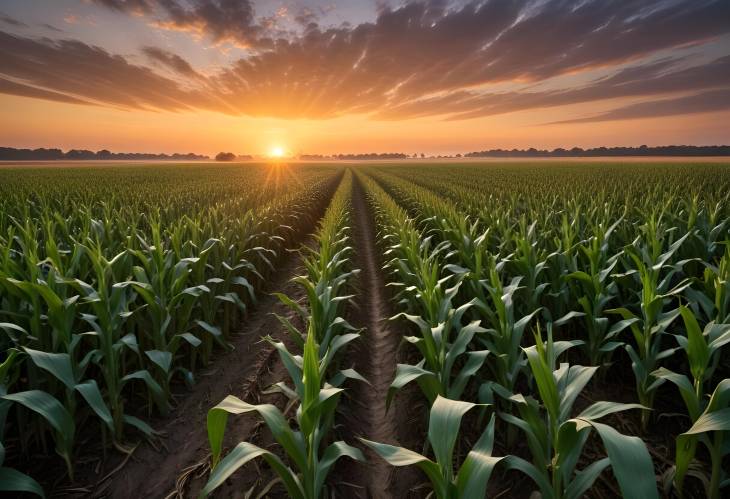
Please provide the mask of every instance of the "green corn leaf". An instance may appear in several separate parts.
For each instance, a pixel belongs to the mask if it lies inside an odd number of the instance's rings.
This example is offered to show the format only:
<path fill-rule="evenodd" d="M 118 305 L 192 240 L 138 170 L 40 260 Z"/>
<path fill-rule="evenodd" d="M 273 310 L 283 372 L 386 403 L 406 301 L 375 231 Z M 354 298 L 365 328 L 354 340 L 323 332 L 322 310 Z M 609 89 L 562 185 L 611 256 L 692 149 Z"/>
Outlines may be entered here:
<path fill-rule="evenodd" d="M 8 336 L 13 342 L 17 343 L 21 342 L 21 337 L 16 335 L 15 333 L 20 333 L 24 338 L 30 334 L 23 328 L 13 323 L 1 322 L 0 325 L 0 329 L 4 330 Z"/>
<path fill-rule="evenodd" d="M 240 442 L 213 470 L 206 484 L 199 494 L 199 498 L 204 498 L 219 486 L 237 470 L 248 462 L 258 457 L 263 457 L 283 482 L 290 497 L 294 499 L 305 499 L 306 497 L 297 475 L 280 460 L 275 454 L 247 442 Z"/>
<path fill-rule="evenodd" d="M 439 465 L 418 453 L 409 450 L 404 448 L 375 442 L 360 438 L 360 440 L 371 448 L 383 459 L 393 466 L 399 467 L 416 465 L 427 475 L 431 482 L 438 497 L 446 497 L 445 493 L 448 489 L 448 484 L 442 475 Z M 441 495 L 437 494 L 440 490 Z"/>
<path fill-rule="evenodd" d="M 688 341 L 686 349 L 692 375 L 694 379 L 701 380 L 704 378 L 704 373 L 708 365 L 710 357 L 710 351 L 705 338 L 695 317 L 691 310 L 684 306 L 680 306 L 680 311 L 686 328 Z"/>
<path fill-rule="evenodd" d="M 64 384 L 69 390 L 73 390 L 76 384 L 70 357 L 67 353 L 52 353 L 35 350 L 28 348 L 22 348 L 30 357 L 34 364 L 48 372 Z"/>
<path fill-rule="evenodd" d="M 566 488 L 563 498 L 566 499 L 581 499 L 590 488 L 603 470 L 610 466 L 610 458 L 603 458 L 591 464 L 584 469 L 576 473 L 574 478 Z"/>
<path fill-rule="evenodd" d="M 562 421 L 570 417 L 571 412 L 576 399 L 597 371 L 598 367 L 571 366 L 567 372 L 567 377 L 565 387 L 560 391 L 559 414 L 559 421 Z"/>
<path fill-rule="evenodd" d="M 715 431 L 730 431 L 730 408 L 726 408 L 710 412 L 706 412 L 701 415 L 688 431 L 682 435 L 692 435 Z"/>
<path fill-rule="evenodd" d="M 169 373 L 172 362 L 172 353 L 168 351 L 153 350 L 145 351 L 145 355 L 155 364 L 162 369 L 163 373 Z"/>
<path fill-rule="evenodd" d="M 240 414 L 255 411 L 261 415 L 276 440 L 284 449 L 299 469 L 305 469 L 307 461 L 303 442 L 289 427 L 283 414 L 274 406 L 269 404 L 255 405 L 248 404 L 233 396 L 229 395 L 220 403 L 208 411 L 207 422 L 208 435 L 212 453 L 212 466 L 216 467 L 222 451 L 222 443 L 228 416 L 228 414 Z"/>
<path fill-rule="evenodd" d="M 125 414 L 121 417 L 124 423 L 131 426 L 135 428 L 141 432 L 149 438 L 154 436 L 157 432 L 150 426 L 139 418 L 129 415 Z"/>
<path fill-rule="evenodd" d="M 356 461 L 365 462 L 365 457 L 360 449 L 356 448 L 342 441 L 338 441 L 331 444 L 327 447 L 318 464 L 315 479 L 315 490 L 319 492 L 322 490 L 326 479 L 333 465 L 342 457 L 348 457 Z"/>
<path fill-rule="evenodd" d="M 453 450 L 458 437 L 462 416 L 476 405 L 468 402 L 447 399 L 439 395 L 435 400 L 431 409 L 429 421 L 428 439 L 432 446 L 436 460 L 442 466 L 448 466 L 450 470 L 453 457 Z"/>
<path fill-rule="evenodd" d="M 663 367 L 651 373 L 655 377 L 667 380 L 677 386 L 687 408 L 691 420 L 694 421 L 700 416 L 701 410 L 700 406 L 701 402 L 698 398 L 694 387 L 687 376 L 675 373 Z"/>
<path fill-rule="evenodd" d="M 439 392 L 441 386 L 440 381 L 436 375 L 422 367 L 423 361 L 419 365 L 397 364 L 395 377 L 389 388 L 386 398 L 386 407 L 390 407 L 394 396 L 399 390 L 412 381 L 417 380 L 429 401 L 435 400 Z"/>
<path fill-rule="evenodd" d="M 92 379 L 76 385 L 75 390 L 79 392 L 93 410 L 112 432 L 114 432 L 114 428 L 112 416 L 100 392 L 96 381 Z"/>
<path fill-rule="evenodd" d="M 163 415 L 168 412 L 169 408 L 166 395 L 162 388 L 147 370 L 139 370 L 124 376 L 121 380 L 122 384 L 124 384 L 131 380 L 138 379 L 143 381 L 147 387 L 149 392 L 158 408 Z"/>
<path fill-rule="evenodd" d="M 481 499 L 485 497 L 487 485 L 491 475 L 497 464 L 504 458 L 491 456 L 493 446 L 494 436 L 495 417 L 493 414 L 487 427 L 480 438 L 468 454 L 459 470 L 456 481 L 457 497 L 464 499 Z"/>
<path fill-rule="evenodd" d="M 551 368 L 535 348 L 525 349 L 525 350 L 541 399 L 553 421 L 559 421 L 560 401 L 556 383 Z"/>
<path fill-rule="evenodd" d="M 651 458 L 644 442 L 639 438 L 620 434 L 610 426 L 587 419 L 575 419 L 579 428 L 584 425 L 591 425 L 597 432 L 601 438 L 610 460 L 613 473 L 624 497 L 652 499 L 658 499 L 657 487 L 654 479 L 654 468 Z M 643 477 L 638 481 L 636 477 Z"/>
<path fill-rule="evenodd" d="M 196 320 L 195 323 L 208 333 L 217 338 L 222 337 L 222 333 L 219 328 L 201 320 Z"/>
<path fill-rule="evenodd" d="M 508 469 L 517 470 L 531 478 L 538 487 L 540 491 L 542 499 L 554 499 L 555 495 L 550 482 L 545 478 L 544 471 L 541 471 L 531 463 L 517 456 L 510 455 L 503 458 L 502 463 Z"/>
<path fill-rule="evenodd" d="M 27 391 L 9 394 L 2 396 L 1 398 L 19 403 L 29 409 L 39 414 L 65 439 L 72 441 L 75 433 L 75 425 L 72 417 L 63 405 L 53 396 L 41 390 L 30 390 Z"/>
<path fill-rule="evenodd" d="M 11 468 L 0 466 L 0 492 L 25 492 L 37 495 L 42 498 L 46 498 L 42 487 L 31 477 Z"/>
<path fill-rule="evenodd" d="M 594 403 L 582 411 L 576 418 L 594 421 L 608 415 L 614 413 L 632 409 L 645 409 L 645 407 L 639 404 L 628 404 L 605 401 L 600 401 Z"/>
<path fill-rule="evenodd" d="M 488 350 L 467 352 L 467 359 L 463 367 L 450 384 L 447 395 L 450 398 L 456 399 L 460 398 L 469 380 L 473 378 L 485 362 L 489 352 Z"/>

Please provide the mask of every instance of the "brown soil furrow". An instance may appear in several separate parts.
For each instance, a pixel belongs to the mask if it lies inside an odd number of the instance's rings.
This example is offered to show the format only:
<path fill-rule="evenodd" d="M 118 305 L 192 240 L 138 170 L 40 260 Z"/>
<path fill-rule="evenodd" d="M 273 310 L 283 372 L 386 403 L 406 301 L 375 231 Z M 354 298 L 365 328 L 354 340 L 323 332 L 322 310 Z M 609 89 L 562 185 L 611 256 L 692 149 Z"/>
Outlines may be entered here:
<path fill-rule="evenodd" d="M 395 372 L 398 346 L 402 337 L 397 332 L 392 330 L 388 322 L 391 312 L 383 275 L 381 257 L 375 244 L 376 236 L 373 215 L 365 197 L 364 189 L 356 175 L 353 185 L 352 200 L 353 222 L 353 241 L 355 248 L 355 267 L 360 269 L 356 303 L 358 308 L 352 321 L 365 328 L 362 339 L 353 347 L 351 355 L 359 372 L 370 382 L 370 386 L 360 383 L 353 383 L 352 396 L 348 398 L 349 409 L 346 417 L 347 437 L 361 436 L 374 441 L 398 445 L 398 429 L 396 411 L 393 406 L 386 412 L 386 395 Z M 394 485 L 394 469 L 376 455 L 368 450 L 366 454 L 367 464 L 349 464 L 345 480 L 357 486 L 350 493 L 360 492 L 360 496 L 379 498 L 400 497 Z"/>

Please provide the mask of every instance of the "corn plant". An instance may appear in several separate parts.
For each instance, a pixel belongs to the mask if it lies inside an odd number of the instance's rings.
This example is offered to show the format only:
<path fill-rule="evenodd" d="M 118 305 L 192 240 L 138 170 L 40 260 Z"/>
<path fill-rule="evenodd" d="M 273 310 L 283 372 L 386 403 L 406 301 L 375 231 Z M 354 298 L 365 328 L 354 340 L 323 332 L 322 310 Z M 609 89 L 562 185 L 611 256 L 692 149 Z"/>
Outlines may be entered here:
<path fill-rule="evenodd" d="M 404 338 L 407 342 L 416 346 L 423 358 L 417 365 L 398 364 L 395 377 L 389 389 L 386 402 L 389 406 L 396 392 L 412 381 L 416 381 L 430 404 L 439 396 L 457 399 L 461 397 L 468 383 L 482 366 L 489 354 L 489 350 L 469 350 L 469 346 L 475 336 L 486 331 L 480 327 L 478 320 L 463 324 L 462 317 L 472 303 L 468 303 L 458 308 L 446 308 L 448 312 L 444 320 L 435 326 L 431 326 L 420 317 L 402 314 L 410 321 L 417 325 L 420 336 L 411 336 Z M 450 305 L 450 295 L 455 294 L 455 290 L 450 290 L 445 294 Z"/>
<path fill-rule="evenodd" d="M 553 342 L 552 329 L 548 326 L 548 338 L 544 343 L 539 328 L 535 335 L 536 345 L 525 349 L 526 356 L 536 384 L 539 400 L 519 394 L 512 394 L 496 384 L 491 387 L 497 395 L 507 398 L 517 406 L 519 416 L 500 412 L 500 418 L 524 432 L 532 457 L 532 463 L 512 455 L 505 464 L 526 474 L 534 480 L 543 498 L 579 498 L 589 489 L 603 470 L 610 466 L 624 497 L 658 497 L 654 480 L 636 480 L 636 476 L 654 477 L 653 465 L 645 445 L 639 438 L 620 434 L 610 426 L 597 421 L 609 414 L 642 407 L 636 404 L 624 404 L 601 401 L 594 403 L 572 418 L 575 401 L 596 372 L 597 367 L 570 366 L 565 362 L 556 367 L 557 359 L 564 351 L 579 344 L 578 340 Z M 592 429 L 598 434 L 607 453 L 607 457 L 592 463 L 581 470 L 575 469 Z"/>
<path fill-rule="evenodd" d="M 609 238 L 624 218 L 620 218 L 604 231 L 603 230 L 578 247 L 589 263 L 585 270 L 575 270 L 564 276 L 565 280 L 579 286 L 583 293 L 573 293 L 579 296 L 577 301 L 581 308 L 585 318 L 587 336 L 584 348 L 592 366 L 601 366 L 608 362 L 614 350 L 624 343 L 615 339 L 624 324 L 609 327 L 609 318 L 605 316 L 605 311 L 608 304 L 615 299 L 617 292 L 616 283 L 609 278 L 616 266 L 621 253 L 609 254 Z"/>
<path fill-rule="evenodd" d="M 691 282 L 686 279 L 673 286 L 673 277 L 681 269 L 683 262 L 670 263 L 673 256 L 689 235 L 689 232 L 671 244 L 667 251 L 662 253 L 662 242 L 657 235 L 660 230 L 659 223 L 652 214 L 647 223 L 648 243 L 644 247 L 628 246 L 625 251 L 634 263 L 635 269 L 630 270 L 624 277 L 638 276 L 640 284 L 639 299 L 640 316 L 624 307 L 608 310 L 606 312 L 620 315 L 623 320 L 618 328 L 612 330 L 616 333 L 629 326 L 635 344 L 627 344 L 625 348 L 632 362 L 639 402 L 646 408 L 642 414 L 642 428 L 646 430 L 653 405 L 655 389 L 663 383 L 663 379 L 654 377 L 651 373 L 658 367 L 661 360 L 673 354 L 677 348 L 665 348 L 662 343 L 667 329 L 679 315 L 679 309 L 665 311 L 665 304 L 690 286 Z"/>
<path fill-rule="evenodd" d="M 484 350 L 474 350 L 470 348 L 473 338 L 484 331 L 479 320 L 467 321 L 464 315 L 473 303 L 453 306 L 462 282 L 462 277 L 453 275 L 441 276 L 442 256 L 450 247 L 446 240 L 432 247 L 430 237 L 423 238 L 412 222 L 395 204 L 388 194 L 370 181 L 369 192 L 382 222 L 388 226 L 385 240 L 389 246 L 384 254 L 388 259 L 387 268 L 391 270 L 395 279 L 392 283 L 399 289 L 398 296 L 412 313 L 397 314 L 393 319 L 404 318 L 416 325 L 420 336 L 406 336 L 404 340 L 417 348 L 423 359 L 415 365 L 399 364 L 393 381 L 389 389 L 386 404 L 390 405 L 395 393 L 409 383 L 415 380 L 430 403 L 439 395 L 455 399 L 460 398 L 470 380 L 485 362 L 488 352 Z"/>
<path fill-rule="evenodd" d="M 342 389 L 324 385 L 321 377 L 317 346 L 313 335 L 309 335 L 305 344 L 301 378 L 293 381 L 302 387 L 301 404 L 297 410 L 296 418 L 299 430 L 292 429 L 279 409 L 270 404 L 256 405 L 248 404 L 231 395 L 208 412 L 208 434 L 212 452 L 212 473 L 200 496 L 204 497 L 218 487 L 234 472 L 252 459 L 262 457 L 271 467 L 282 482 L 290 497 L 300 499 L 314 499 L 322 496 L 328 472 L 338 459 L 346 456 L 361 461 L 365 459 L 360 450 L 341 441 L 333 442 L 322 450 Z M 261 416 L 277 442 L 282 448 L 290 463 L 289 467 L 275 454 L 248 442 L 241 442 L 221 460 L 223 438 L 228 414 L 239 414 L 256 411 Z"/>
<path fill-rule="evenodd" d="M 708 392 L 706 384 L 711 380 L 720 356 L 721 348 L 730 342 L 730 325 L 709 322 L 703 332 L 690 308 L 682 306 L 680 310 L 686 330 L 686 336 L 676 335 L 677 340 L 686 354 L 692 379 L 664 368 L 657 369 L 652 375 L 672 383 L 677 387 L 686 407 L 692 426 L 689 430 L 677 437 L 674 483 L 681 494 L 690 463 L 695 458 L 697 443 L 701 442 L 706 446 L 710 456 L 712 469 L 709 484 L 706 492 L 708 497 L 719 498 L 724 473 L 721 468 L 723 456 L 729 452 L 723 448 L 724 437 L 723 433 L 730 431 L 730 380 L 722 380 L 714 390 L 708 402 L 705 397 Z"/>
<path fill-rule="evenodd" d="M 207 495 L 239 468 L 253 459 L 261 457 L 272 467 L 290 497 L 312 499 L 322 497 L 326 490 L 325 482 L 330 469 L 341 457 L 365 460 L 360 450 L 341 441 L 327 442 L 334 424 L 335 412 L 344 382 L 348 379 L 365 380 L 353 369 L 335 369 L 341 349 L 360 336 L 341 316 L 342 305 L 349 297 L 343 294 L 347 280 L 356 272 L 348 269 L 349 230 L 346 224 L 349 218 L 348 194 L 351 190 L 351 174 L 347 173 L 322 220 L 317 236 L 321 252 L 309 251 L 304 258 L 307 275 L 293 279 L 307 292 L 308 310 L 284 294 L 278 294 L 279 299 L 293 310 L 307 325 L 306 331 L 301 331 L 285 317 L 278 317 L 297 346 L 302 348 L 303 356 L 291 353 L 284 344 L 269 337 L 265 338 L 276 348 L 293 384 L 293 389 L 284 382 L 276 383 L 273 390 L 283 393 L 294 403 L 299 403 L 295 417 L 296 427 L 292 429 L 280 409 L 270 404 L 250 405 L 231 395 L 208 412 L 208 434 L 212 452 L 212 473 L 200 496 Z M 255 411 L 260 415 L 287 457 L 288 465 L 277 455 L 248 442 L 241 442 L 221 460 L 222 444 L 228 414 L 239 414 Z"/>
<path fill-rule="evenodd" d="M 462 417 L 478 404 L 449 399 L 438 395 L 434 401 L 430 411 L 428 433 L 428 440 L 433 451 L 434 459 L 401 447 L 360 439 L 364 443 L 374 450 L 379 456 L 393 466 L 417 466 L 428 478 L 433 489 L 433 494 L 439 499 L 475 499 L 484 498 L 490 477 L 498 463 L 506 458 L 492 456 L 494 437 L 495 418 L 493 414 L 488 424 L 478 440 L 466 456 L 458 469 L 454 468 L 455 458 L 454 451 L 458 440 Z"/>
<path fill-rule="evenodd" d="M 489 278 L 481 282 L 487 294 L 488 301 L 475 300 L 475 304 L 481 315 L 486 317 L 485 324 L 487 328 L 485 334 L 480 336 L 477 340 L 495 357 L 494 362 L 489 364 L 496 382 L 510 392 L 514 389 L 515 384 L 520 373 L 527 363 L 521 346 L 525 329 L 542 309 L 536 309 L 521 317 L 517 315 L 515 308 L 516 294 L 523 289 L 520 285 L 523 279 L 521 276 L 514 277 L 509 285 L 503 286 L 500 271 L 503 267 L 502 262 L 498 263 L 495 258 L 490 258 L 488 266 L 488 272 Z"/>
<path fill-rule="evenodd" d="M 8 412 L 12 406 L 12 401 L 1 398 L 7 395 L 8 387 L 17 381 L 18 373 L 16 362 L 18 362 L 19 350 L 9 350 L 7 356 L 0 365 L 0 492 L 25 492 L 32 493 L 41 497 L 45 497 L 42 487 L 31 477 L 15 469 L 3 465 L 5 458 L 5 448 L 3 444 L 3 436 L 5 432 L 5 424 Z"/>
<path fill-rule="evenodd" d="M 730 323 L 730 241 L 724 241 L 725 251 L 716 266 L 712 263 L 703 261 L 704 269 L 702 276 L 696 279 L 701 289 L 687 288 L 686 294 L 697 314 L 702 314 L 707 322 L 713 321 L 719 324 L 724 323 Z"/>
<path fill-rule="evenodd" d="M 682 489 L 683 480 L 696 449 L 697 442 L 701 442 L 709 451 L 711 463 L 711 478 L 706 490 L 707 497 L 714 499 L 722 497 L 720 489 L 727 487 L 730 483 L 727 471 L 722 469 L 722 462 L 730 452 L 727 445 L 727 437 L 730 432 L 730 379 L 724 379 L 717 386 L 711 396 L 706 408 L 694 423 L 690 429 L 677 437 L 676 466 L 676 474 L 675 479 L 679 489 Z"/>

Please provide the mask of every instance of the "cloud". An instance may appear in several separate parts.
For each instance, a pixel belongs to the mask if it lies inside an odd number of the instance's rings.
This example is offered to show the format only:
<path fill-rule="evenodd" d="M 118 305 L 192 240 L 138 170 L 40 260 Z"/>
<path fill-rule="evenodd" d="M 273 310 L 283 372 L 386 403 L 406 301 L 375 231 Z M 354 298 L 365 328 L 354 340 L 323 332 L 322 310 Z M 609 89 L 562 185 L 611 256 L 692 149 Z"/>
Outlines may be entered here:
<path fill-rule="evenodd" d="M 16 27 L 24 28 L 28 25 L 14 18 L 9 16 L 2 13 L 0 13 L 0 22 L 4 23 L 11 26 Z"/>
<path fill-rule="evenodd" d="M 210 106 L 209 100 L 203 92 L 184 90 L 174 81 L 159 75 L 148 68 L 131 64 L 120 56 L 111 54 L 98 47 L 90 46 L 76 40 L 63 40 L 55 41 L 47 39 L 34 40 L 0 32 L 0 77 L 17 82 L 25 87 L 12 93 L 37 91 L 37 97 L 65 102 L 83 102 L 124 108 L 169 110 L 174 111 Z M 8 94 L 9 83 L 0 90 Z"/>
<path fill-rule="evenodd" d="M 403 119 L 424 116 L 462 119 L 626 97 L 652 100 L 680 93 L 697 95 L 726 86 L 730 78 L 730 53 L 708 63 L 709 55 L 696 61 L 687 57 L 687 46 L 700 55 L 708 42 L 730 36 L 730 3 L 726 0 L 672 0 L 622 1 L 590 0 L 578 3 L 559 0 L 487 0 L 456 4 L 443 0 L 408 2 L 397 7 L 381 6 L 374 22 L 330 27 L 318 26 L 316 12 L 288 12 L 301 27 L 299 32 L 274 32 L 255 13 L 252 2 L 245 0 L 92 0 L 99 5 L 121 13 L 139 15 L 158 28 L 179 30 L 214 43 L 231 43 L 247 47 L 246 56 L 220 68 L 201 73 L 181 56 L 150 45 L 140 49 L 150 63 L 170 78 L 149 67 L 130 63 L 124 58 L 74 40 L 33 39 L 4 34 L 0 38 L 0 76 L 48 91 L 107 105 L 175 110 L 202 109 L 254 116 L 321 119 L 356 113 L 366 114 L 379 119 Z M 589 70 L 608 75 L 589 81 Z M 677 101 L 677 113 L 686 109 L 684 101 Z M 550 86 L 533 86 L 550 80 L 559 82 Z M 669 55 L 681 47 L 685 56 Z"/>
<path fill-rule="evenodd" d="M 62 33 L 65 31 L 55 26 L 48 23 L 41 23 L 40 26 L 51 31 L 58 33 Z"/>
<path fill-rule="evenodd" d="M 67 103 L 78 104 L 89 104 L 89 102 L 60 93 L 41 89 L 15 82 L 0 77 L 0 93 L 24 97 L 29 97 Z"/>
<path fill-rule="evenodd" d="M 202 78 L 202 76 L 184 59 L 178 55 L 154 46 L 147 46 L 142 48 L 142 52 L 150 59 L 182 75 L 197 78 Z"/>
<path fill-rule="evenodd" d="M 468 119 L 501 114 L 522 110 L 553 107 L 626 97 L 640 97 L 722 87 L 730 81 L 730 56 L 725 56 L 705 63 L 687 67 L 687 60 L 670 58 L 643 64 L 634 65 L 618 71 L 609 76 L 566 89 L 539 92 L 529 91 L 495 93 L 457 92 L 434 98 L 418 99 L 379 111 L 378 116 L 384 119 L 398 119 L 430 115 L 447 114 L 451 120 Z"/>
<path fill-rule="evenodd" d="M 153 0 L 91 0 L 92 2 L 116 11 L 137 14 L 144 14 L 152 11 Z"/>
<path fill-rule="evenodd" d="M 194 0 L 187 2 L 176 0 L 92 0 L 93 2 L 116 11 L 149 17 L 154 26 L 164 29 L 188 32 L 199 38 L 205 37 L 216 43 L 227 42 L 241 46 L 268 44 L 269 40 L 262 36 L 265 28 L 255 23 L 254 8 L 250 0 Z"/>
<path fill-rule="evenodd" d="M 712 90 L 675 98 L 647 101 L 621 107 L 595 116 L 554 122 L 549 124 L 565 124 L 599 122 L 605 121 L 663 117 L 681 114 L 694 114 L 730 110 L 730 88 Z"/>

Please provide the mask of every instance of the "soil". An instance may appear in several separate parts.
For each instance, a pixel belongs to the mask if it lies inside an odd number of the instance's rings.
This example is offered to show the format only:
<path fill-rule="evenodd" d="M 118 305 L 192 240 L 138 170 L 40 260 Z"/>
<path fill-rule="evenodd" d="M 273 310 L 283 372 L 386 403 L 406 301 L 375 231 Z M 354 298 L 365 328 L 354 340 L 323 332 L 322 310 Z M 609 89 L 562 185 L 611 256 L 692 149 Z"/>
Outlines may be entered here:
<path fill-rule="evenodd" d="M 421 436 L 413 434 L 414 425 L 408 424 L 408 394 L 398 397 L 390 408 L 386 408 L 386 396 L 395 372 L 402 335 L 389 319 L 393 314 L 383 272 L 382 252 L 376 245 L 377 238 L 373 213 L 367 202 L 364 189 L 356 175 L 352 192 L 353 255 L 354 267 L 360 269 L 355 285 L 355 296 L 349 319 L 354 326 L 364 328 L 361 339 L 348 350 L 346 365 L 353 364 L 354 368 L 368 380 L 369 384 L 353 383 L 348 397 L 342 401 L 343 427 L 339 435 L 348 442 L 363 449 L 367 460 L 364 464 L 344 459 L 334 472 L 333 483 L 340 494 L 349 497 L 365 497 L 376 498 L 407 497 L 409 489 L 420 479 L 414 468 L 394 468 L 367 447 L 355 441 L 357 437 L 393 445 L 406 446 Z"/>

